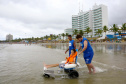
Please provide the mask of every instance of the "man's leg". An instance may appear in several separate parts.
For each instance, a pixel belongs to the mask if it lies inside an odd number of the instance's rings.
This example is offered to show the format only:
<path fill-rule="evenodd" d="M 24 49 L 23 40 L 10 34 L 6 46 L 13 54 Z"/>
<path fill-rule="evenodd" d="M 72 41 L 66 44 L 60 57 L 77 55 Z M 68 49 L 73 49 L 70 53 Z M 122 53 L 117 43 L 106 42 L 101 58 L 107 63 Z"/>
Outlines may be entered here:
<path fill-rule="evenodd" d="M 95 69 L 93 65 L 92 64 L 92 63 L 88 64 L 87 65 L 87 66 L 90 74 L 91 73 L 92 73 L 91 69 L 93 69 L 93 73 L 95 73 Z"/>
<path fill-rule="evenodd" d="M 84 58 L 88 68 L 90 74 L 91 73 L 92 73 L 91 69 L 93 69 L 93 73 L 95 73 L 95 69 L 91 62 L 93 57 L 93 53 L 90 53 L 90 56 L 85 58 Z"/>
<path fill-rule="evenodd" d="M 69 52 L 69 56 L 70 58 L 71 51 L 70 49 Z"/>
<path fill-rule="evenodd" d="M 89 74 L 93 73 L 92 72 L 90 66 L 90 64 L 87 64 L 88 70 L 89 70 Z"/>

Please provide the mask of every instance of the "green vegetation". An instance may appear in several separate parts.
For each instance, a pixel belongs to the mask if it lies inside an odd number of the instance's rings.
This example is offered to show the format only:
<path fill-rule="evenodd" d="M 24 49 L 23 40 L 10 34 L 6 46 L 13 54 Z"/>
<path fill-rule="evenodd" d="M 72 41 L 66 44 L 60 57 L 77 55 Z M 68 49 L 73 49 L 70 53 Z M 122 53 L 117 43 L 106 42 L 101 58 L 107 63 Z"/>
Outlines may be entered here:
<path fill-rule="evenodd" d="M 26 40 L 30 42 L 39 42 L 37 41 L 44 42 L 42 41 L 47 42 L 51 42 L 49 41 L 54 42 L 59 41 L 63 42 L 67 41 L 67 36 L 70 34 L 66 33 L 62 33 L 62 34 L 55 35 L 55 34 L 46 35 L 42 37 L 38 37 L 34 38 L 35 37 L 29 38 L 20 38 L 12 40 L 11 42 L 22 42 Z M 119 27 L 115 24 L 112 25 L 110 29 L 108 29 L 108 28 L 106 25 L 102 28 L 104 29 L 97 29 L 96 31 L 96 35 L 100 35 L 97 37 L 92 37 L 92 34 L 91 37 L 88 37 L 89 40 L 94 39 L 92 40 L 96 40 L 99 36 L 100 37 L 103 32 L 105 32 L 105 36 L 107 31 L 111 31 L 114 32 L 114 36 L 116 33 L 120 33 L 119 34 L 121 37 L 123 32 L 124 34 L 126 31 L 126 23 L 125 23 L 123 24 L 122 25 L 121 29 L 119 29 Z M 82 30 L 76 30 L 78 29 L 73 30 L 73 35 L 71 35 L 75 37 L 77 34 L 83 35 L 81 36 L 87 35 L 91 32 L 93 31 L 89 28 L 91 27 L 87 27 L 84 31 Z M 1 42 L 10 42 L 8 41 L 0 41 Z M 66 37 L 66 40 L 64 40 L 64 37 Z M 122 39 L 126 40 L 125 38 Z"/>
<path fill-rule="evenodd" d="M 99 29 L 96 31 L 96 35 L 99 35 L 100 38 L 101 33 L 102 35 L 103 30 Z"/>
<path fill-rule="evenodd" d="M 108 27 L 105 25 L 103 28 L 103 32 L 105 32 L 105 37 L 106 35 L 107 30 L 108 32 Z"/>
<path fill-rule="evenodd" d="M 83 30 L 79 30 L 79 34 L 83 36 L 84 33 Z"/>
<path fill-rule="evenodd" d="M 123 24 L 122 25 L 121 30 L 123 31 L 121 32 L 126 32 L 126 23 L 125 23 Z"/>
<path fill-rule="evenodd" d="M 113 24 L 112 28 L 110 30 L 115 33 L 113 34 L 116 35 L 116 32 L 120 31 L 119 30 L 118 26 L 115 24 Z"/>
<path fill-rule="evenodd" d="M 65 34 L 63 33 L 61 34 L 63 38 L 63 42 L 64 40 Z"/>
<path fill-rule="evenodd" d="M 73 31 L 73 36 L 78 34 L 78 30 L 76 29 L 74 30 Z"/>
<path fill-rule="evenodd" d="M 83 31 L 87 33 L 88 36 L 88 32 L 89 33 L 93 31 L 89 28 L 91 27 L 87 27 L 85 31 Z"/>

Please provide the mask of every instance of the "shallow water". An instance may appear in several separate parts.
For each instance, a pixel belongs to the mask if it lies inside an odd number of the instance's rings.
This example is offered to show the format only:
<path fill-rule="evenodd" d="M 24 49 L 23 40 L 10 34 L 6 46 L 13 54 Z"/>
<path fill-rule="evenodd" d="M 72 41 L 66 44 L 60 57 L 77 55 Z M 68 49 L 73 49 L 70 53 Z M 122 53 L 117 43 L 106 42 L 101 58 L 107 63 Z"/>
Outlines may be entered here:
<path fill-rule="evenodd" d="M 84 61 L 82 55 L 79 56 L 78 61 L 81 64 L 82 68 L 78 70 L 79 74 L 80 75 L 78 79 L 73 79 L 56 77 L 55 79 L 49 78 L 50 79 L 44 78 L 42 77 L 43 69 L 43 62 L 45 62 L 47 64 L 58 63 L 62 61 L 69 54 L 64 54 L 65 50 L 68 48 L 68 44 L 64 43 L 66 44 L 42 44 L 34 45 L 36 44 L 26 46 L 23 44 L 15 44 L 11 45 L 7 44 L 0 44 L 0 84 L 55 84 L 71 84 L 69 83 L 78 84 L 76 83 L 81 84 L 81 83 L 88 84 L 125 84 L 126 82 L 126 57 L 126 45 L 116 44 L 108 44 L 104 45 L 102 44 L 96 45 L 92 44 L 92 45 L 94 52 L 94 57 L 92 62 L 96 69 L 96 74 L 88 74 L 88 71 Z M 57 69 L 59 68 L 55 68 L 53 69 Z"/>

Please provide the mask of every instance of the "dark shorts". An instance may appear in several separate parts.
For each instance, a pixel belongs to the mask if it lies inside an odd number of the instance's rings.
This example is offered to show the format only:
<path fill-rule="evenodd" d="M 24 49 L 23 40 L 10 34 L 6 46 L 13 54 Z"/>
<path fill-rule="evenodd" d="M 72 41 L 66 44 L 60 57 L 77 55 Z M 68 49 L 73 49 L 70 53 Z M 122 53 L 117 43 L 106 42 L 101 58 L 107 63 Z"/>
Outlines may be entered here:
<path fill-rule="evenodd" d="M 59 68 L 63 68 L 65 65 L 65 63 L 61 63 L 60 65 L 59 63 Z"/>
<path fill-rule="evenodd" d="M 84 53 L 84 55 L 83 56 L 86 64 L 90 64 L 92 60 L 94 53 L 92 52 L 87 52 L 89 53 Z"/>

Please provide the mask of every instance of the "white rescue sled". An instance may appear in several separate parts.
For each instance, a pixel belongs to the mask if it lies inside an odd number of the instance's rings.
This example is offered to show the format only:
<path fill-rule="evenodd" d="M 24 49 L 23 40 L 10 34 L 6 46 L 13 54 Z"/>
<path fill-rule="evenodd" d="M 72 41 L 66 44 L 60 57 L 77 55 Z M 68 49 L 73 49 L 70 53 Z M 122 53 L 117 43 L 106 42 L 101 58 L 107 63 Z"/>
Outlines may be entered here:
<path fill-rule="evenodd" d="M 55 78 L 55 76 L 61 76 L 63 78 L 69 78 L 67 77 L 72 78 L 78 78 L 79 76 L 79 72 L 78 74 L 77 69 L 78 69 L 80 65 L 77 61 L 78 57 L 77 55 L 76 58 L 75 64 L 65 64 L 65 66 L 64 67 L 60 67 L 59 70 L 56 70 L 57 73 L 53 73 L 56 71 L 54 70 L 52 70 L 44 69 L 43 73 L 43 77 L 48 78 L 52 77 Z M 64 63 L 67 61 L 63 61 L 60 63 Z M 78 49 L 75 50 L 78 52 Z"/>

